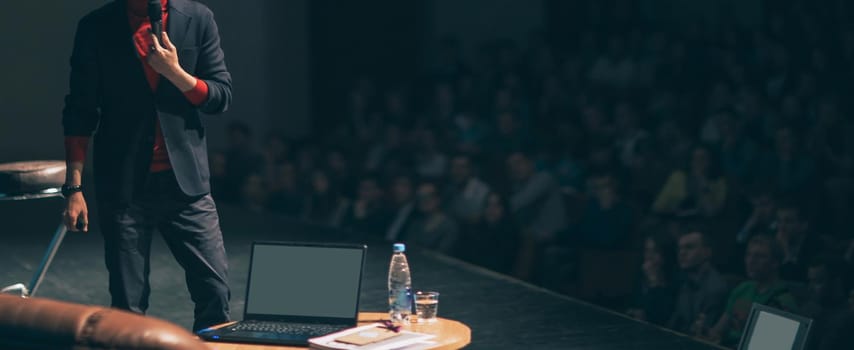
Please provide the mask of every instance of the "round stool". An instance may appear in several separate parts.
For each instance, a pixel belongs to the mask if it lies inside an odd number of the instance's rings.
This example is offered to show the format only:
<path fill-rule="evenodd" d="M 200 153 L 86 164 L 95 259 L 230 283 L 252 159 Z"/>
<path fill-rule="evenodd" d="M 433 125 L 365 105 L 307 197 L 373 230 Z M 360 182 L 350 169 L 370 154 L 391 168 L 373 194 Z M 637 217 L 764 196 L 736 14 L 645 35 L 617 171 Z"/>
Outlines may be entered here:
<path fill-rule="evenodd" d="M 24 161 L 22 162 L 4 163 L 0 164 L 0 201 L 18 201 L 57 197 L 61 197 L 61 186 L 65 183 L 66 165 L 65 161 Z M 23 297 L 34 296 L 64 237 L 67 231 L 65 224 L 61 222 L 55 232 L 46 252 L 29 285 L 20 283 L 4 288 L 0 292 L 19 295 Z"/>

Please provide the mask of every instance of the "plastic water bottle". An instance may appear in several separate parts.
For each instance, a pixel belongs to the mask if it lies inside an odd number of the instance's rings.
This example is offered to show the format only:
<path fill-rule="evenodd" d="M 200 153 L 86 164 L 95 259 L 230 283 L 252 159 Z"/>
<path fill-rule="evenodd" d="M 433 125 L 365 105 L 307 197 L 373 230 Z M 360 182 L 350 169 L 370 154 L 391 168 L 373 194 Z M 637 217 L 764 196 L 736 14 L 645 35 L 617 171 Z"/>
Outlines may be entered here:
<path fill-rule="evenodd" d="M 398 324 L 407 324 L 409 321 L 409 317 L 412 312 L 413 303 L 413 297 L 411 287 L 411 280 L 410 271 L 405 253 L 405 245 L 401 243 L 397 243 L 393 245 L 393 254 L 390 265 L 388 277 L 389 305 L 391 322 Z"/>

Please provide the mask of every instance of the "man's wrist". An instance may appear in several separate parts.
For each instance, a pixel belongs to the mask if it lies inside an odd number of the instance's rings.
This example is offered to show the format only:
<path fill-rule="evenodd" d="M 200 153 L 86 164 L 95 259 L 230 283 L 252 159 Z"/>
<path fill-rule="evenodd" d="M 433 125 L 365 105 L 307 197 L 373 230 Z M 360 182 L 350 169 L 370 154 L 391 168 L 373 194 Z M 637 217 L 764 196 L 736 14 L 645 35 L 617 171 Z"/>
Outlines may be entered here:
<path fill-rule="evenodd" d="M 81 193 L 84 187 L 80 184 L 64 184 L 61 188 L 61 193 L 63 197 L 68 198 L 73 195 L 77 193 Z"/>
<path fill-rule="evenodd" d="M 175 85 L 181 92 L 185 92 L 191 90 L 196 84 L 196 78 L 191 75 L 178 66 L 170 71 L 169 75 L 164 75 L 167 79 Z"/>

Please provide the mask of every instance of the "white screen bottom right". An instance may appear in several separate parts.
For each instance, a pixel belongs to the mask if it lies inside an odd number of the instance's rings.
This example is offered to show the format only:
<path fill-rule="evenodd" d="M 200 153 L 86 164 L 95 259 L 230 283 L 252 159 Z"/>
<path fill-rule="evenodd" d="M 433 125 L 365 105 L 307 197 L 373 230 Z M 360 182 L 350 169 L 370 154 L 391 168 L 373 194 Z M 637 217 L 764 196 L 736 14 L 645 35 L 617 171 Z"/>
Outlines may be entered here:
<path fill-rule="evenodd" d="M 800 323 L 796 321 L 766 312 L 760 311 L 754 326 L 752 334 L 749 339 L 748 344 L 745 350 L 789 350 L 793 348 Z"/>

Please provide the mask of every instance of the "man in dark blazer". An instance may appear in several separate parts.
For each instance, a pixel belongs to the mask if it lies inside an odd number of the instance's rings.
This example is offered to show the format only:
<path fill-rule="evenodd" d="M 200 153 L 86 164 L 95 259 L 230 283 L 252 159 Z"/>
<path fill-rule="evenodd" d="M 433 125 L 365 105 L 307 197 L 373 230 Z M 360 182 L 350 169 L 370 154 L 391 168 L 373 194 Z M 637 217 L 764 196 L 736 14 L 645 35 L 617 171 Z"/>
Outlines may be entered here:
<path fill-rule="evenodd" d="M 178 262 L 185 269 L 188 288 L 195 306 L 193 330 L 228 321 L 230 292 L 227 280 L 227 260 L 214 201 L 210 195 L 208 160 L 202 114 L 224 113 L 231 101 L 231 78 L 225 63 L 217 27 L 212 12 L 202 4 L 188 0 L 162 0 L 163 35 L 158 37 L 152 33 L 145 0 L 116 0 L 85 16 L 78 25 L 71 57 L 70 89 L 65 101 L 63 120 L 68 168 L 66 184 L 62 190 L 68 201 L 64 217 L 70 231 L 88 231 L 88 209 L 82 192 L 81 179 L 89 139 L 94 133 L 94 172 L 95 194 L 105 246 L 105 258 L 113 307 L 144 314 L 148 306 L 149 286 L 149 254 L 153 231 L 159 231 Z"/>

